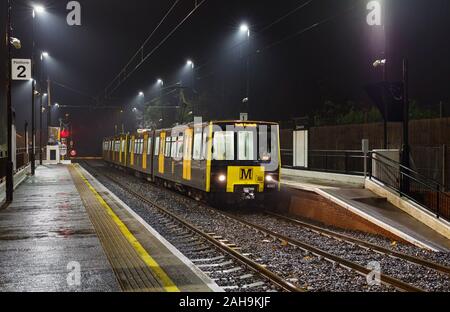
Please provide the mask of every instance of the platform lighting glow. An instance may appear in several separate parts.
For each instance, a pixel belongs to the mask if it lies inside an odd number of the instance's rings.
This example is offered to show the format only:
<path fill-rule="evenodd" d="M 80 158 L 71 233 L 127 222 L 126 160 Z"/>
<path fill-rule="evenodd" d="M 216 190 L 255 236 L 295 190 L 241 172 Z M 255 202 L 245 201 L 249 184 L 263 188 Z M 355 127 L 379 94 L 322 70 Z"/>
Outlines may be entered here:
<path fill-rule="evenodd" d="M 248 37 L 250 37 L 250 29 L 248 25 L 244 23 L 242 24 L 241 24 L 240 28 L 240 32 L 243 33 L 247 34 Z"/>
<path fill-rule="evenodd" d="M 157 79 L 157 84 L 161 85 L 165 84 L 164 83 L 162 79 Z"/>
<path fill-rule="evenodd" d="M 139 93 L 139 96 L 144 96 L 144 94 L 141 90 Z"/>
<path fill-rule="evenodd" d="M 61 107 L 60 106 L 59 103 L 55 103 L 54 107 L 55 106 L 57 108 Z"/>
<path fill-rule="evenodd" d="M 49 94 L 45 93 L 43 95 L 44 97 L 48 95 Z"/>
<path fill-rule="evenodd" d="M 45 12 L 45 8 L 44 7 L 40 5 L 36 5 L 35 7 L 34 5 L 34 12 L 38 13 L 41 14 L 39 13 L 43 13 Z"/>
<path fill-rule="evenodd" d="M 266 181 L 268 182 L 272 182 L 273 181 L 273 177 L 271 175 L 267 175 L 266 177 Z"/>
<path fill-rule="evenodd" d="M 219 182 L 225 182 L 226 180 L 226 176 L 224 175 L 220 175 L 218 178 Z"/>
<path fill-rule="evenodd" d="M 187 66 L 194 68 L 194 64 L 192 60 L 188 60 L 187 62 Z"/>
<path fill-rule="evenodd" d="M 47 52 L 43 52 L 42 55 L 44 58 L 48 58 L 49 57 L 49 53 Z"/>

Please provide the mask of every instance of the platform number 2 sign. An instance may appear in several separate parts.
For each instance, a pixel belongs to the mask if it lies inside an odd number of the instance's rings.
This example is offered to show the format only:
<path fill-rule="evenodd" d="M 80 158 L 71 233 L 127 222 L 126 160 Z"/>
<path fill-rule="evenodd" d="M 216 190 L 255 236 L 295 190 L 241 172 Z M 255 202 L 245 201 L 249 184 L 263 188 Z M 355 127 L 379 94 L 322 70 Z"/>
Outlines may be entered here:
<path fill-rule="evenodd" d="M 11 76 L 13 80 L 31 80 L 31 60 L 29 59 L 12 59 L 12 76 Z"/>
<path fill-rule="evenodd" d="M 368 12 L 367 17 L 367 24 L 370 26 L 382 26 L 382 4 L 378 1 L 369 1 L 367 4 L 367 8 Z"/>

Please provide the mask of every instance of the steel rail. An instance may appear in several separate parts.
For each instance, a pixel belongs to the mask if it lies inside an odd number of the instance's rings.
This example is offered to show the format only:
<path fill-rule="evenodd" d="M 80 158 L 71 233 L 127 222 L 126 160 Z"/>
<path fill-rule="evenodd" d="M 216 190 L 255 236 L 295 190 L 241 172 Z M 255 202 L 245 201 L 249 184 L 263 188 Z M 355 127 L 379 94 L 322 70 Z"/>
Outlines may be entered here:
<path fill-rule="evenodd" d="M 353 271 L 361 275 L 366 276 L 372 272 L 371 270 L 349 260 L 339 257 L 310 245 L 274 232 L 255 224 L 253 224 L 233 215 L 213 208 L 202 203 L 201 204 L 204 208 L 219 214 L 227 218 L 240 223 L 259 232 L 299 248 L 325 259 L 332 263 L 336 263 Z M 401 291 L 410 292 L 426 292 L 422 289 L 395 278 L 381 273 L 380 276 L 382 282 L 387 285 L 390 285 Z M 154 204 L 149 200 L 134 191 L 130 190 L 130 191 L 145 202 L 150 202 L 151 205 L 156 206 L 156 208 L 165 210 L 170 215 L 174 214 L 165 209 Z M 118 181 L 116 182 L 114 178 L 107 176 L 110 179 L 119 185 L 123 184 Z M 188 197 L 184 197 L 189 200 L 198 204 L 200 203 L 196 201 Z M 180 194 L 172 190 L 166 189 L 170 192 L 180 195 Z M 221 246 L 225 247 L 221 242 L 214 242 Z M 205 233 L 198 230 L 194 230 L 200 232 L 199 234 L 203 236 Z M 260 264 L 255 263 L 259 268 Z M 245 257 L 245 259 L 251 260 Z M 181 222 L 186 222 L 182 220 Z"/>
<path fill-rule="evenodd" d="M 411 263 L 433 269 L 441 273 L 445 274 L 450 275 L 450 267 L 446 266 L 430 261 L 417 257 L 413 256 L 400 252 L 395 251 L 372 243 L 343 234 L 333 231 L 305 222 L 292 218 L 272 212 L 266 211 L 265 213 L 276 218 L 292 223 L 319 233 L 325 236 L 327 236 L 350 243 L 358 245 L 362 248 L 366 248 L 403 260 L 407 261 Z"/>
<path fill-rule="evenodd" d="M 254 261 L 246 257 L 227 245 L 217 240 L 210 235 L 197 228 L 197 227 L 179 217 L 157 203 L 152 201 L 128 187 L 116 179 L 106 174 L 102 173 L 102 175 L 110 180 L 119 186 L 125 191 L 142 202 L 155 207 L 167 216 L 179 223 L 191 231 L 201 236 L 218 248 L 249 268 L 257 273 L 261 275 L 272 283 L 282 288 L 283 290 L 291 292 L 305 292 L 306 290 L 297 287 L 291 283 L 288 282 L 276 274 Z M 88 167 L 92 167 L 88 163 Z"/>
<path fill-rule="evenodd" d="M 261 233 L 265 234 L 281 241 L 302 249 L 325 259 L 333 263 L 337 263 L 344 267 L 346 267 L 362 275 L 366 276 L 372 272 L 371 270 L 351 261 L 332 254 L 297 240 L 274 232 L 261 226 L 251 223 L 231 214 L 217 211 L 218 213 L 223 215 L 223 216 L 236 221 L 248 227 L 256 230 Z M 426 292 L 424 290 L 395 278 L 381 273 L 380 275 L 381 281 L 385 284 L 390 285 L 401 291 L 412 292 Z"/>

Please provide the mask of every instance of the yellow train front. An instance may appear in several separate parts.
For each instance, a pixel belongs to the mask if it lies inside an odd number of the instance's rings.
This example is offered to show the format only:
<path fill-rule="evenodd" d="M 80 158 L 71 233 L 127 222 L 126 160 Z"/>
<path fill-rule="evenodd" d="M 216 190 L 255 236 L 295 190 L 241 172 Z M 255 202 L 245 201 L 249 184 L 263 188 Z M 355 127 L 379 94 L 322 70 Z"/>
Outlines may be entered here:
<path fill-rule="evenodd" d="M 172 128 L 153 131 L 144 131 L 130 135 L 123 135 L 105 139 L 103 143 L 103 154 L 104 160 L 115 166 L 130 169 L 160 185 L 177 190 L 197 199 L 206 199 L 224 203 L 244 202 L 267 199 L 278 192 L 280 187 L 280 165 L 279 124 L 264 122 L 218 121 L 206 123 L 193 123 Z"/>

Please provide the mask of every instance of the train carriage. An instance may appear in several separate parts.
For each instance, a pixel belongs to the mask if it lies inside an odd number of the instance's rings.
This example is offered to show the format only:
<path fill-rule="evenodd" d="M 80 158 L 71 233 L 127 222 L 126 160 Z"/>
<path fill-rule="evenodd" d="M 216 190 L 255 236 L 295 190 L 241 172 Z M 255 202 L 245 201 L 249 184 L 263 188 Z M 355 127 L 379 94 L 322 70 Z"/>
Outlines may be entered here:
<path fill-rule="evenodd" d="M 239 121 L 218 121 L 216 122 L 191 124 L 177 126 L 173 128 L 153 131 L 143 131 L 130 135 L 123 135 L 111 138 L 105 139 L 103 145 L 103 158 L 109 163 L 138 172 L 148 179 L 166 187 L 174 188 L 198 199 L 204 198 L 213 199 L 223 202 L 231 202 L 251 200 L 262 200 L 280 189 L 280 168 L 279 127 L 276 123 Z"/>

